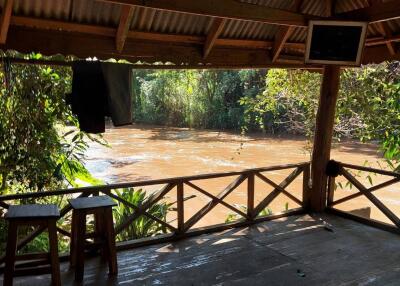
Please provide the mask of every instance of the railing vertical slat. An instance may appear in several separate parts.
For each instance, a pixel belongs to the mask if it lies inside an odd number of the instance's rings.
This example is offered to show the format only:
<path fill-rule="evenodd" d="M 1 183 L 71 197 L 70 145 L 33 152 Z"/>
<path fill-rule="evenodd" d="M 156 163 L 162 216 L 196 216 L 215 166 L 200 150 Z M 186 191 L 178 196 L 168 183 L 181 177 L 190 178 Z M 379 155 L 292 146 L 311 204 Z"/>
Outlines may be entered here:
<path fill-rule="evenodd" d="M 254 218 L 253 214 L 254 212 L 254 197 L 255 181 L 255 177 L 254 173 L 249 173 L 247 180 L 248 184 L 247 193 L 247 213 L 249 220 L 253 220 Z"/>
<path fill-rule="evenodd" d="M 328 207 L 332 205 L 334 200 L 335 182 L 335 178 L 331 176 L 329 176 L 328 179 L 328 190 L 327 201 L 327 205 Z"/>
<path fill-rule="evenodd" d="M 303 208 L 307 210 L 308 208 L 309 210 L 310 202 L 310 191 L 311 193 L 310 186 L 310 165 L 308 164 L 303 167 Z"/>
<path fill-rule="evenodd" d="M 184 230 L 184 186 L 183 182 L 181 182 L 177 184 L 177 210 L 178 228 L 178 232 L 183 234 Z"/>

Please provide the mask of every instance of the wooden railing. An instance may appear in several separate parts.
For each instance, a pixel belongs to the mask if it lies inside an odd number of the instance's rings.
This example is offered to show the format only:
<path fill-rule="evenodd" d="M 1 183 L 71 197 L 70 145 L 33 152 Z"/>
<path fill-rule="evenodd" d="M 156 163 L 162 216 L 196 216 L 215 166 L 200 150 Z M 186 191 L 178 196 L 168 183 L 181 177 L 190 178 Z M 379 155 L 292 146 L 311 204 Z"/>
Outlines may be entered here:
<path fill-rule="evenodd" d="M 310 168 L 310 163 L 293 164 L 245 170 L 243 171 L 219 173 L 143 181 L 100 186 L 95 186 L 71 189 L 0 196 L 0 211 L 4 213 L 11 204 L 24 202 L 29 203 L 55 196 L 84 197 L 105 194 L 133 211 L 121 222 L 115 226 L 115 234 L 119 234 L 131 225 L 138 217 L 145 216 L 155 221 L 171 232 L 167 234 L 148 238 L 121 242 L 117 244 L 117 249 L 124 249 L 182 238 L 239 226 L 243 226 L 261 221 L 269 220 L 298 213 L 303 213 L 306 199 L 298 198 L 285 189 L 300 175 L 303 174 L 303 197 L 307 198 L 309 190 Z M 202 228 L 192 229 L 199 221 L 217 205 L 222 205 L 239 215 L 241 219 L 232 223 L 223 224 Z M 148 210 L 160 201 L 176 187 L 176 202 L 177 222 L 176 226 L 151 214 Z M 140 205 L 136 205 L 117 195 L 113 190 L 127 188 L 136 188 L 163 185 L 161 189 L 154 193 L 144 202 Z M 187 186 L 212 199 L 190 218 L 185 219 L 185 189 Z M 263 217 L 259 217 L 260 212 L 271 204 L 274 199 L 281 194 L 303 207 Z M 247 207 L 245 212 L 232 204 L 227 203 L 224 199 L 247 180 Z M 214 195 L 210 192 L 199 186 L 198 181 L 227 177 L 235 177 L 235 179 L 218 194 Z M 255 177 L 273 187 L 273 191 L 268 194 L 259 203 L 255 204 Z M 271 180 L 265 173 L 271 171 L 284 170 L 293 169 L 291 173 L 279 184 Z M 46 229 L 39 227 L 18 242 L 17 249 L 21 249 L 33 240 Z M 71 207 L 67 204 L 60 210 L 62 220 L 71 211 Z M 69 238 L 72 234 L 68 230 L 58 226 L 58 233 Z M 4 256 L 0 260 L 1 265 L 4 261 Z"/>
<path fill-rule="evenodd" d="M 400 182 L 400 174 L 394 172 L 372 168 L 364 166 L 360 166 L 333 161 L 329 161 L 327 172 L 329 176 L 328 181 L 327 209 L 329 212 L 367 224 L 371 226 L 377 227 L 391 232 L 400 233 L 400 221 L 399 217 L 375 196 L 374 192 Z M 355 215 L 335 208 L 339 204 L 341 204 L 362 196 L 365 197 L 391 221 L 393 225 L 373 219 Z M 384 182 L 375 185 L 371 187 L 367 187 L 351 173 L 352 171 L 361 172 L 366 172 L 369 174 L 374 174 L 387 176 L 391 178 Z M 351 185 L 355 187 L 358 192 L 348 195 L 335 200 L 336 178 L 338 176 L 343 176 Z"/>

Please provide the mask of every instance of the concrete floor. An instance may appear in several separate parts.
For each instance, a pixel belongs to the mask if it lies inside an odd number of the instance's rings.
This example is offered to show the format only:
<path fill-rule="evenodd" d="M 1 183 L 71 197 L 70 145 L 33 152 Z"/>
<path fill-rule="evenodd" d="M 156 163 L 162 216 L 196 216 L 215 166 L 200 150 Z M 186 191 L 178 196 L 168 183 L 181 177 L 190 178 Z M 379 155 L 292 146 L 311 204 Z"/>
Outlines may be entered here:
<path fill-rule="evenodd" d="M 97 259 L 86 260 L 85 278 L 84 285 L 236 285 L 396 285 L 400 285 L 400 236 L 362 225 L 352 221 L 329 215 L 315 217 L 305 216 L 294 216 L 239 229 L 235 229 L 209 235 L 205 235 L 173 243 L 163 244 L 118 253 L 119 275 L 111 280 L 107 275 L 107 267 Z M 49 276 L 43 276 L 15 279 L 15 285 L 49 285 Z M 73 285 L 73 272 L 68 271 L 68 264 L 64 263 L 62 267 L 63 285 Z"/>

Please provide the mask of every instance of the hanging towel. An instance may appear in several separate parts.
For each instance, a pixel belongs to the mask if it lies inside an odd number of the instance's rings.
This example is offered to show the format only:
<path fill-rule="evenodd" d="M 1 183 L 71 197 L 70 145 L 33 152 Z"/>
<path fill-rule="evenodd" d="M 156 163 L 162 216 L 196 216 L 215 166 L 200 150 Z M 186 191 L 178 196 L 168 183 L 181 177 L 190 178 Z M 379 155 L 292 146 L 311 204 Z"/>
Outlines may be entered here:
<path fill-rule="evenodd" d="M 71 105 L 73 113 L 77 115 L 81 130 L 90 133 L 101 133 L 105 132 L 105 116 L 110 116 L 115 126 L 127 125 L 132 123 L 131 90 L 131 67 L 125 64 L 107 63 L 82 61 L 78 61 L 73 64 L 72 94 L 67 97 L 67 102 Z"/>
<path fill-rule="evenodd" d="M 132 69 L 130 65 L 125 64 L 105 63 L 101 64 L 103 74 L 107 88 L 107 100 L 109 116 L 110 116 L 115 126 L 127 125 L 132 123 L 132 104 L 131 71 Z"/>

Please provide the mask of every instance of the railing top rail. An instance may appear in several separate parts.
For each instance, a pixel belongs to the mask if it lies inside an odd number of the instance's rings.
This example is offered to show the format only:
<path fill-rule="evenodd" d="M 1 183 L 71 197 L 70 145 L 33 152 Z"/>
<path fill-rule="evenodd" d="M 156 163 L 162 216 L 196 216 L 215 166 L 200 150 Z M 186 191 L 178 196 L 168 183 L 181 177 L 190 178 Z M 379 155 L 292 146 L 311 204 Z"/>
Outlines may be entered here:
<path fill-rule="evenodd" d="M 400 178 L 400 173 L 378 169 L 364 166 L 360 166 L 346 163 L 338 162 L 336 163 L 338 163 L 343 167 L 347 168 L 352 169 L 369 172 L 385 175 L 394 177 L 399 178 Z"/>
<path fill-rule="evenodd" d="M 21 199 L 35 198 L 78 193 L 89 193 L 108 191 L 115 189 L 138 187 L 182 182 L 186 181 L 190 181 L 210 179 L 222 177 L 226 177 L 244 174 L 247 173 L 253 173 L 271 171 L 280 170 L 310 166 L 310 162 L 300 162 L 302 163 L 279 165 L 266 167 L 247 169 L 241 171 L 221 172 L 188 176 L 167 178 L 161 179 L 138 181 L 105 185 L 92 186 L 51 191 L 41 192 L 6 195 L 0 196 L 0 201 L 7 201 Z"/>

